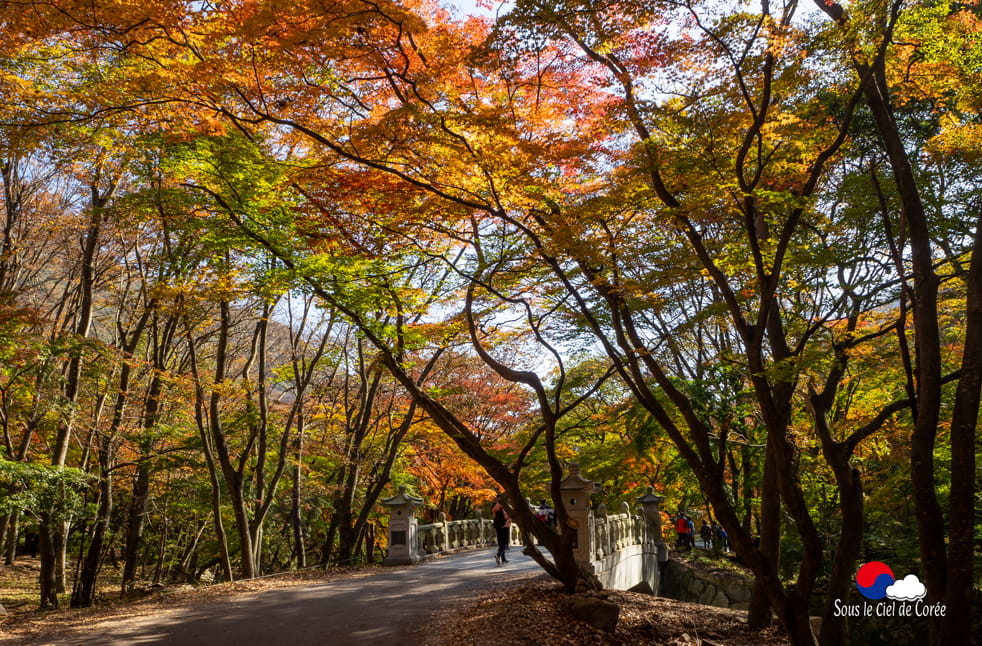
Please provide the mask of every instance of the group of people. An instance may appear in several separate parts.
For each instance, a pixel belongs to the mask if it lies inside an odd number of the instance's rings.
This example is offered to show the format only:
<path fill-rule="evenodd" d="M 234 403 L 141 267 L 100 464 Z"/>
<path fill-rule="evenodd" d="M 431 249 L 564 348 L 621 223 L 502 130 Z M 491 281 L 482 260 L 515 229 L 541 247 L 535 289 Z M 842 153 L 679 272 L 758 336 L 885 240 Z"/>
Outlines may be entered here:
<path fill-rule="evenodd" d="M 722 551 L 729 551 L 729 546 L 725 529 L 714 521 L 710 524 L 704 519 L 698 533 L 704 549 L 711 549 L 715 546 Z M 679 511 L 675 520 L 675 528 L 677 536 L 676 548 L 680 550 L 689 550 L 694 549 L 696 545 L 695 541 L 696 533 L 695 524 L 689 516 Z"/>

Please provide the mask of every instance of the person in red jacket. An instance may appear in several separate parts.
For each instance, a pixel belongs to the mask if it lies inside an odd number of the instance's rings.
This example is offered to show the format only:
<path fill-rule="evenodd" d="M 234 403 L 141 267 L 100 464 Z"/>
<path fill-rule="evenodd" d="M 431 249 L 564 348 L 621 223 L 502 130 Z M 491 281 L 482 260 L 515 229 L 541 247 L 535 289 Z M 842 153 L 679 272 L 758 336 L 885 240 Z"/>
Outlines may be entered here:
<path fill-rule="evenodd" d="M 675 529 L 677 533 L 677 537 L 676 548 L 681 550 L 688 548 L 688 534 L 689 530 L 688 521 L 684 515 L 680 510 L 675 521 Z"/>

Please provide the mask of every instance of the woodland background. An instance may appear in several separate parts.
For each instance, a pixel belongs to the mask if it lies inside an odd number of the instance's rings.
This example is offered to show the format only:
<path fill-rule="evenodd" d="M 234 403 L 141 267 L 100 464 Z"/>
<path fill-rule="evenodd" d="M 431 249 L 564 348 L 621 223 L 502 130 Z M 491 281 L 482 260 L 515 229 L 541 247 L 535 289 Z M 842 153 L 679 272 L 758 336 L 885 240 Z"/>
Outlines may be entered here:
<path fill-rule="evenodd" d="M 497 9 L 497 19 L 459 16 L 428 0 L 34 1 L 0 1 L 0 347 L 0 541 L 7 564 L 35 537 L 41 559 L 40 606 L 90 605 L 107 567 L 119 567 L 123 593 L 147 581 L 238 579 L 296 567 L 376 562 L 385 545 L 378 501 L 403 483 L 427 500 L 428 513 L 463 519 L 502 490 L 514 501 L 556 499 L 565 464 L 574 460 L 606 489 L 596 502 L 631 502 L 651 484 L 674 509 L 701 510 L 726 527 L 737 555 L 757 577 L 750 624 L 766 624 L 772 608 L 795 644 L 815 643 L 806 617 L 823 613 L 822 644 L 842 644 L 849 627 L 832 613 L 832 600 L 851 598 L 856 567 L 871 560 L 887 561 L 897 576 L 916 572 L 948 614 L 929 622 L 932 643 L 969 643 L 979 582 L 978 408 L 982 368 L 982 258 L 980 254 L 981 9 L 976 2 L 760 2 L 524 0 Z M 519 504 L 512 510 L 554 557 L 542 565 L 572 590 L 578 580 L 568 533 L 554 534 Z"/>

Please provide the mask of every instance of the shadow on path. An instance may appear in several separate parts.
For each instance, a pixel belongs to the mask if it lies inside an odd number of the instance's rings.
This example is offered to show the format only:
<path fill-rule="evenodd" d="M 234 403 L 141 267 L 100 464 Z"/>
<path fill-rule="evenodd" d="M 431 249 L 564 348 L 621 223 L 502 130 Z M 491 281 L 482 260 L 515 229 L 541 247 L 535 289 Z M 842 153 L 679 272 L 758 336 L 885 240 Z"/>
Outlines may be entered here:
<path fill-rule="evenodd" d="M 386 568 L 368 576 L 270 590 L 192 606 L 179 607 L 156 616 L 101 623 L 86 634 L 59 640 L 47 640 L 27 643 L 104 645 L 171 644 L 183 646 L 239 646 L 287 644 L 291 646 L 323 645 L 425 643 L 423 625 L 435 610 L 467 600 L 478 591 L 518 579 L 545 575 L 536 563 L 515 546 L 509 551 L 510 563 L 495 567 L 493 549 L 482 549 L 430 560 L 413 567 Z M 421 633 L 417 639 L 403 640 L 417 630 Z"/>

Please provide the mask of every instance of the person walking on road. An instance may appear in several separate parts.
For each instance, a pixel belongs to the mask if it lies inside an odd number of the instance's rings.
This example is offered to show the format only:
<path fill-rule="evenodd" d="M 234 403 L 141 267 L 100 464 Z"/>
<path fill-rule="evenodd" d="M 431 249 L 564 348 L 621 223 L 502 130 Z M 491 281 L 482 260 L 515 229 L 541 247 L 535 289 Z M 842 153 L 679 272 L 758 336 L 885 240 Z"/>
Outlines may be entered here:
<path fill-rule="evenodd" d="M 688 524 L 683 513 L 679 511 L 675 522 L 675 526 L 677 534 L 676 548 L 680 550 L 686 549 L 688 545 Z"/>
<path fill-rule="evenodd" d="M 492 508 L 493 524 L 496 534 L 498 548 L 495 557 L 496 565 L 500 565 L 508 562 L 505 554 L 509 545 L 511 519 L 502 504 L 502 497 L 499 496 Z"/>
<path fill-rule="evenodd" d="M 714 545 L 720 550 L 724 552 L 728 551 L 727 533 L 723 527 L 715 522 L 713 523 L 714 537 Z"/>
<path fill-rule="evenodd" d="M 712 549 L 713 532 L 712 529 L 706 520 L 703 520 L 699 531 L 700 537 L 703 543 L 703 549 Z"/>

